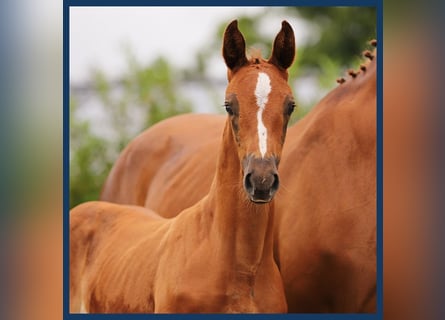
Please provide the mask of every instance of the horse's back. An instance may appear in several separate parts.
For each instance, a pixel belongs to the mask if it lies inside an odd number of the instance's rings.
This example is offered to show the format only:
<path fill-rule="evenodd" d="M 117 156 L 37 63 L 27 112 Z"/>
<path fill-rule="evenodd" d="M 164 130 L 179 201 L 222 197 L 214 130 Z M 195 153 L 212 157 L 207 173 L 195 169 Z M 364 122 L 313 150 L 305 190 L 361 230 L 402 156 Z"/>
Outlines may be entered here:
<path fill-rule="evenodd" d="M 114 165 L 103 188 L 100 199 L 116 203 L 148 206 L 166 217 L 173 217 L 184 208 L 188 207 L 197 202 L 209 189 L 215 171 L 218 140 L 222 134 L 224 116 L 210 115 L 185 114 L 167 119 L 146 130 L 131 142 L 123 151 Z M 175 196 L 167 207 L 165 198 L 158 197 L 158 194 L 169 194 L 171 189 Z M 195 179 L 187 178 L 194 175 L 200 176 L 199 182 Z M 200 152 L 205 150 L 207 155 Z"/>

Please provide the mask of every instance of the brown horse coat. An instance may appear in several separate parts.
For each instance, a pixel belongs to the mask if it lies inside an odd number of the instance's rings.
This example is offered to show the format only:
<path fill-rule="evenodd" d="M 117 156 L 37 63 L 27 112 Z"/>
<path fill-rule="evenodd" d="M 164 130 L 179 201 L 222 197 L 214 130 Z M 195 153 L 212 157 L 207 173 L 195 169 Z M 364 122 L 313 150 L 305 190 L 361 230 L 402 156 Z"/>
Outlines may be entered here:
<path fill-rule="evenodd" d="M 130 204 L 149 207 L 159 213 L 164 217 L 174 217 L 185 208 L 192 206 L 208 192 L 216 169 L 216 159 L 219 145 L 218 141 L 222 134 L 226 117 L 221 115 L 188 114 L 173 117 L 168 120 L 158 123 L 135 138 L 124 150 L 109 174 L 101 194 L 100 200 L 123 204 Z M 172 198 L 164 197 L 173 191 Z M 208 150 L 204 155 L 201 150 Z"/>
<path fill-rule="evenodd" d="M 70 260 L 70 282 L 71 312 L 109 313 L 184 312 L 286 312 L 286 306 L 281 279 L 277 267 L 272 258 L 272 221 L 267 214 L 249 211 L 250 215 L 242 218 L 257 221 L 254 215 L 262 215 L 267 222 L 263 232 L 257 234 L 262 241 L 255 254 L 250 253 L 253 247 L 244 248 L 239 245 L 240 229 L 232 226 L 222 241 L 218 223 L 210 217 L 219 215 L 208 201 L 204 201 L 171 220 L 166 220 L 156 217 L 149 210 L 101 202 L 90 202 L 81 205 L 72 210 L 70 217 L 71 239 Z M 253 230 L 260 222 L 250 224 Z M 204 214 L 196 216 L 197 209 Z M 248 234 L 255 230 L 243 231 Z"/>

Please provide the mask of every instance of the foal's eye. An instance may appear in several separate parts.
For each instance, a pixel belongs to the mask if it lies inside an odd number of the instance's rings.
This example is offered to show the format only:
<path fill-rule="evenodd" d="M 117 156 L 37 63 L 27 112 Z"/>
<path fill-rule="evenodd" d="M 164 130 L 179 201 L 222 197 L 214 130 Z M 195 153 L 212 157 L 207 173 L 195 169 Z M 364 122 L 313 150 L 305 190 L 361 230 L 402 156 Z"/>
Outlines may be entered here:
<path fill-rule="evenodd" d="M 289 102 L 287 106 L 287 111 L 286 111 L 289 116 L 292 114 L 296 106 L 295 102 Z"/>
<path fill-rule="evenodd" d="M 233 115 L 234 114 L 232 108 L 228 102 L 225 102 L 224 105 L 226 111 L 229 115 Z"/>

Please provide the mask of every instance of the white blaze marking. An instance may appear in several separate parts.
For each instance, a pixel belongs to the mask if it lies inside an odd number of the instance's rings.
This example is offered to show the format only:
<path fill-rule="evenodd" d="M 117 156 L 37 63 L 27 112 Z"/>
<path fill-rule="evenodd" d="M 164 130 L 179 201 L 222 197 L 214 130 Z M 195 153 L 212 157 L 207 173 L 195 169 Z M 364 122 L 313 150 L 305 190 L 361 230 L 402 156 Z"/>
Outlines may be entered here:
<path fill-rule="evenodd" d="M 259 145 L 260 152 L 263 158 L 267 150 L 267 129 L 264 125 L 262 118 L 262 114 L 268 101 L 268 97 L 271 91 L 270 78 L 266 73 L 261 72 L 258 74 L 258 78 L 256 86 L 255 93 L 257 105 L 259 109 L 257 113 L 257 119 L 258 123 L 257 127 L 258 131 Z"/>

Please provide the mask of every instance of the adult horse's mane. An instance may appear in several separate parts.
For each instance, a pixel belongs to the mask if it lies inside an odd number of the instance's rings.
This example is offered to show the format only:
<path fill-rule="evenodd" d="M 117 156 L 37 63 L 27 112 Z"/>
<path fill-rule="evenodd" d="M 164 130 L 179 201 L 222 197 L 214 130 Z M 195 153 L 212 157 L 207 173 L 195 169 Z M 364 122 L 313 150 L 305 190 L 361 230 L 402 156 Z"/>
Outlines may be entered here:
<path fill-rule="evenodd" d="M 362 55 L 368 59 L 364 63 L 360 64 L 359 68 L 360 69 L 356 71 L 353 69 L 349 69 L 347 73 L 348 73 L 350 81 L 352 81 L 358 77 L 358 76 L 362 76 L 366 74 L 366 72 L 369 68 L 374 66 L 375 68 L 375 62 L 371 67 L 371 64 L 374 59 L 376 55 L 376 49 L 373 49 L 373 51 L 367 50 L 363 51 Z M 343 84 L 348 80 L 343 77 L 341 77 L 336 80 L 338 84 Z M 374 39 L 369 42 L 369 44 L 375 47 L 377 46 L 377 41 Z"/>

